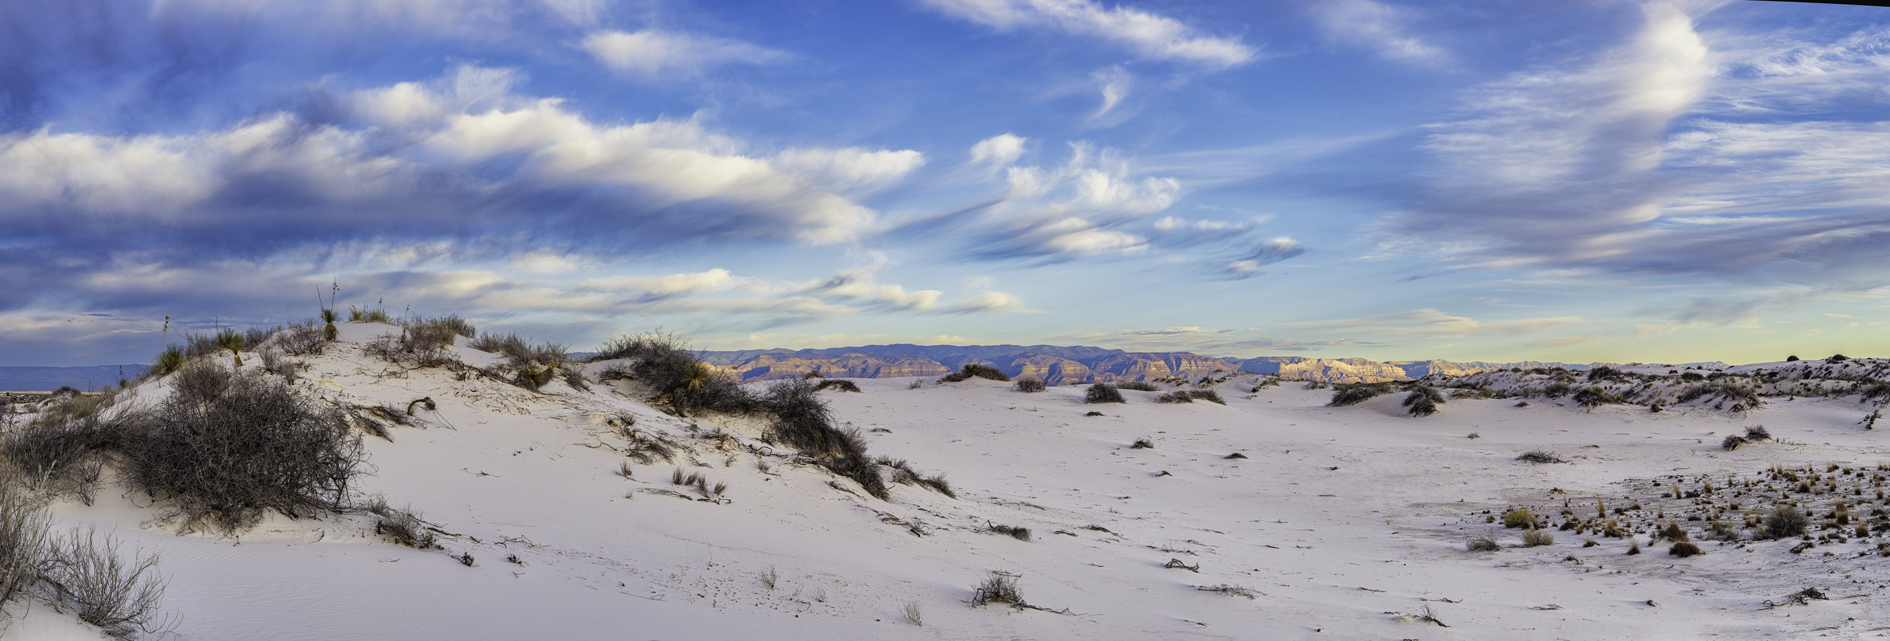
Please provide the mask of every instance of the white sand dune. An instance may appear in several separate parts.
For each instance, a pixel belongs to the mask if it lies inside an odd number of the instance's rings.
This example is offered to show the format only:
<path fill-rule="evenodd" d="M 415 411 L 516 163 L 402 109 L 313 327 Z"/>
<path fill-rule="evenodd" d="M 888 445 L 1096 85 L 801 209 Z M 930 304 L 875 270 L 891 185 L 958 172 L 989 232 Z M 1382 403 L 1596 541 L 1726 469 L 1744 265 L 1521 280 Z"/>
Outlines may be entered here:
<path fill-rule="evenodd" d="M 625 383 L 595 383 L 587 393 L 553 382 L 542 395 L 481 377 L 460 381 L 444 368 L 407 370 L 362 354 L 359 344 L 390 327 L 348 323 L 341 343 L 309 362 L 300 387 L 333 402 L 397 406 L 430 396 L 438 410 L 416 412 L 423 425 L 366 440 L 375 475 L 360 479 L 359 492 L 412 508 L 444 532 L 444 551 L 419 551 L 385 542 L 365 515 L 294 521 L 277 516 L 238 539 L 182 534 L 149 524 L 157 509 L 114 485 L 93 505 L 57 504 L 57 528 L 88 522 L 113 529 L 128 546 L 158 552 L 170 581 L 164 604 L 181 639 L 729 639 L 760 635 L 788 639 L 1362 639 L 1862 638 L 1890 630 L 1877 617 L 1890 558 L 1875 554 L 1881 534 L 1792 553 L 1796 541 L 1707 542 L 1702 523 L 1683 521 L 1706 554 L 1678 559 L 1637 531 L 1644 554 L 1628 557 L 1626 540 L 1557 530 L 1554 545 L 1522 549 L 1519 531 L 1484 521 L 1516 504 L 1593 513 L 1596 496 L 1615 506 L 1652 493 L 1620 482 L 1668 475 L 1749 476 L 1773 466 L 1890 463 L 1880 432 L 1863 430 L 1857 396 L 1773 400 L 1745 416 L 1693 405 L 1650 414 L 1643 406 L 1606 405 L 1588 413 L 1567 400 L 1455 399 L 1426 419 L 1406 416 L 1395 393 L 1349 408 L 1324 407 L 1332 393 L 1291 383 L 1248 392 L 1259 378 L 1246 375 L 1217 387 L 1228 403 L 1155 404 L 1155 393 L 1126 391 L 1126 405 L 1084 405 L 1080 386 L 1026 395 L 996 381 L 858 380 L 862 393 L 823 392 L 839 421 L 861 430 L 873 455 L 907 459 L 921 474 L 945 473 L 959 498 L 895 483 L 888 502 L 762 442 L 759 418 L 673 417 L 650 407 Z M 619 414 L 691 448 L 675 464 L 635 465 L 632 480 L 617 475 L 626 442 L 606 421 Z M 9 633 L 29 639 L 96 638 L 97 632 L 44 605 L 34 605 Z M 1015 574 L 1030 610 L 969 606 L 973 586 L 995 569 Z M 675 497 L 668 477 L 677 466 L 729 484 L 722 503 Z M 1720 438 L 1761 422 L 1779 439 L 1722 452 Z M 1803 587 L 1820 587 L 1831 599 L 1767 609 Z M 1530 449 L 1552 450 L 1569 462 L 1534 466 L 1514 459 Z M 1463 543 L 1477 533 L 1499 538 L 1503 551 L 1472 554 Z M 981 531 L 990 525 L 1028 527 L 1031 541 Z M 161 379 L 133 391 L 145 403 L 168 393 Z M 1224 585 L 1251 589 L 1253 599 L 1196 589 Z M 496 363 L 489 354 L 454 348 L 469 365 Z M 924 612 L 922 628 L 899 615 L 909 602 Z M 772 568 L 780 578 L 772 590 L 760 578 Z M 1199 571 L 1162 567 L 1173 558 Z M 475 557 L 467 568 L 448 553 Z"/>

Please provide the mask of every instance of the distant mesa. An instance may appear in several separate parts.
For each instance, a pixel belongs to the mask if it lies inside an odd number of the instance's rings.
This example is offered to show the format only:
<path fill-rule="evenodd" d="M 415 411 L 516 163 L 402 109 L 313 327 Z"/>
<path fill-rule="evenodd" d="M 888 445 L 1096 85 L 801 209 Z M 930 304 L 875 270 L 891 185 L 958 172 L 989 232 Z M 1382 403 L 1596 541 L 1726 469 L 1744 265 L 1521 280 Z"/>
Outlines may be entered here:
<path fill-rule="evenodd" d="M 1201 377 L 1242 371 L 1333 383 L 1376 382 L 1411 380 L 1431 374 L 1458 375 L 1508 368 L 1563 368 L 1581 371 L 1604 363 L 1576 364 L 1528 361 L 1507 363 L 1430 360 L 1377 362 L 1361 358 L 1324 359 L 1295 356 L 1274 356 L 1243 359 L 1210 357 L 1187 352 L 1139 352 L 1083 346 L 1021 345 L 966 346 L 897 344 L 797 350 L 704 351 L 704 361 L 737 375 L 745 382 L 798 378 L 816 369 L 826 377 L 842 378 L 938 377 L 972 363 L 993 366 L 1012 378 L 1032 378 L 1054 385 Z M 1692 365 L 1727 367 L 1716 362 Z"/>

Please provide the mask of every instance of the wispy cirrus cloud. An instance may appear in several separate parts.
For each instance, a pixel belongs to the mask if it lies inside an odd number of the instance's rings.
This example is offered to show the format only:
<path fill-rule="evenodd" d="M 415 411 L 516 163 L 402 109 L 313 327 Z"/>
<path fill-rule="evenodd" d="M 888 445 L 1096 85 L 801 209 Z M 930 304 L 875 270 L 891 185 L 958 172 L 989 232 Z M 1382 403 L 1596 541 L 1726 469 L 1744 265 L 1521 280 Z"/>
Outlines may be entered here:
<path fill-rule="evenodd" d="M 1804 41 L 1788 29 L 1759 35 L 1730 28 L 1700 29 L 1695 18 L 1673 2 L 1643 4 L 1640 29 L 1625 42 L 1570 67 L 1540 67 L 1473 90 L 1467 95 L 1468 118 L 1435 126 L 1424 146 L 1441 164 L 1415 206 L 1390 217 L 1385 247 L 1394 253 L 1429 252 L 1464 266 L 1633 276 L 1747 278 L 1860 290 L 1890 285 L 1878 266 L 1890 258 L 1890 168 L 1890 122 L 1857 107 L 1881 99 L 1875 87 L 1890 81 L 1890 30 L 1872 29 L 1834 40 Z M 1799 115 L 1810 109 L 1829 110 L 1825 117 Z"/>
<path fill-rule="evenodd" d="M 1192 326 L 1073 333 L 1051 336 L 1045 340 L 1074 344 L 1082 344 L 1137 351 L 1188 351 L 1206 355 L 1251 354 L 1266 352 L 1306 352 L 1338 347 L 1371 347 L 1380 344 L 1349 338 L 1318 340 L 1303 340 L 1265 337 L 1260 328 L 1207 328 Z"/>
<path fill-rule="evenodd" d="M 1390 5 L 1374 0 L 1329 0 L 1312 4 L 1312 13 L 1329 36 L 1347 43 L 1372 49 L 1385 58 L 1395 61 L 1428 65 L 1440 64 L 1448 61 L 1448 54 L 1442 49 L 1410 34 L 1407 26 L 1413 12 L 1409 9 Z"/>
<path fill-rule="evenodd" d="M 1416 336 L 1484 336 L 1529 334 L 1580 321 L 1579 317 L 1568 316 L 1484 322 L 1465 316 L 1455 315 L 1428 308 L 1392 314 L 1360 318 L 1288 323 L 1282 325 L 1288 327 L 1334 331 L 1347 331 Z"/>
<path fill-rule="evenodd" d="M 674 32 L 647 30 L 630 33 L 621 31 L 608 30 L 591 33 L 580 44 L 598 63 L 610 69 L 651 79 L 670 73 L 688 76 L 699 75 L 713 67 L 730 64 L 764 65 L 784 60 L 789 57 L 782 52 L 734 40 Z"/>
<path fill-rule="evenodd" d="M 1110 8 L 1092 0 L 927 0 L 928 4 L 945 13 L 1002 30 L 1024 27 L 1049 28 L 1075 34 L 1090 35 L 1127 46 L 1145 58 L 1187 62 L 1221 68 L 1236 66 L 1258 59 L 1260 51 L 1236 38 L 1210 36 L 1176 19 L 1141 9 L 1120 5 Z"/>

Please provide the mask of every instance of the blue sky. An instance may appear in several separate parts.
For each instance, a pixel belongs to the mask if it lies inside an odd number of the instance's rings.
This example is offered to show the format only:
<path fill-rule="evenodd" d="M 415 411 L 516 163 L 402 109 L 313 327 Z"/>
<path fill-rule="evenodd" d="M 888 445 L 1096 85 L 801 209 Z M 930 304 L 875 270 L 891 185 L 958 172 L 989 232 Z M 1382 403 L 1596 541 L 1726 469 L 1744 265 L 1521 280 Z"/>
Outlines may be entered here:
<path fill-rule="evenodd" d="M 710 2 L 547 0 L 128 1 L 18 0 L 0 9 L 0 365 L 75 365 L 145 361 L 163 345 L 162 327 L 271 324 L 316 313 L 316 292 L 340 283 L 340 303 L 431 315 L 459 313 L 482 327 L 587 347 L 621 331 L 678 330 L 702 348 L 824 347 L 888 342 L 1070 344 L 1236 356 L 1291 355 L 1396 359 L 1747 362 L 1832 354 L 1885 355 L 1890 242 L 1890 9 L 1760 2 L 1544 2 L 943 0 Z"/>

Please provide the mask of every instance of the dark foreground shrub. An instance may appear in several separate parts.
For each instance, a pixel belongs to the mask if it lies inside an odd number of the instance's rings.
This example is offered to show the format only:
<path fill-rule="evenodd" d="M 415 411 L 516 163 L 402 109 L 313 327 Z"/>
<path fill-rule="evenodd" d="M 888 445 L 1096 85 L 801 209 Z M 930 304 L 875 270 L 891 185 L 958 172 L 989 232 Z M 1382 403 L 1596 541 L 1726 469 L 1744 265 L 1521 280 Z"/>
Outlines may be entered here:
<path fill-rule="evenodd" d="M 1444 396 L 1431 386 L 1425 385 L 1415 385 L 1409 388 L 1409 392 L 1403 402 L 1403 406 L 1408 408 L 1410 414 L 1419 417 L 1430 416 L 1438 411 L 1437 405 L 1441 404 L 1446 402 Z"/>
<path fill-rule="evenodd" d="M 166 586 L 165 581 L 157 570 L 159 556 L 140 553 L 128 558 L 120 555 L 118 541 L 109 534 L 99 537 L 93 528 L 74 529 L 66 536 L 53 538 L 46 554 L 46 560 L 39 574 L 39 581 L 51 590 L 57 602 L 75 607 L 78 617 L 85 622 L 103 629 L 110 637 L 127 638 L 138 632 L 155 633 L 163 631 L 169 626 L 160 624 L 157 615 Z"/>
<path fill-rule="evenodd" d="M 1607 392 L 1600 387 L 1591 385 L 1575 393 L 1572 399 L 1581 407 L 1591 410 L 1604 404 L 1616 404 L 1621 402 L 1620 398 Z"/>
<path fill-rule="evenodd" d="M 814 387 L 815 391 L 823 391 L 829 389 L 833 389 L 844 392 L 861 392 L 861 389 L 853 381 L 842 379 L 824 379 Z"/>
<path fill-rule="evenodd" d="M 110 453 L 121 450 L 134 434 L 131 422 L 118 416 L 105 417 L 95 409 L 75 415 L 40 421 L 5 435 L 4 452 L 7 463 L 25 471 L 28 485 L 53 497 L 77 496 L 87 505 L 93 504 L 92 492 L 100 480 L 103 466 Z M 82 398 L 66 402 L 76 404 L 94 399 Z"/>
<path fill-rule="evenodd" d="M 1737 435 L 1728 435 L 1722 442 L 1722 449 L 1725 451 L 1732 451 L 1749 442 L 1747 438 Z"/>
<path fill-rule="evenodd" d="M 1185 391 L 1176 391 L 1159 395 L 1156 399 L 1156 403 L 1162 403 L 1166 404 L 1175 403 L 1192 403 L 1194 398 Z"/>
<path fill-rule="evenodd" d="M 1162 394 L 1155 399 L 1159 403 L 1191 403 L 1195 400 L 1203 400 L 1218 404 L 1225 405 L 1225 401 L 1214 390 L 1179 390 Z"/>
<path fill-rule="evenodd" d="M 1014 605 L 1024 603 L 1017 585 L 1018 575 L 1011 574 L 999 571 L 992 571 L 986 579 L 974 588 L 973 605 L 985 605 L 991 603 Z"/>
<path fill-rule="evenodd" d="M 1390 383 L 1355 383 L 1338 385 L 1332 398 L 1328 405 L 1334 407 L 1341 407 L 1355 405 L 1380 395 L 1391 393 L 1394 388 Z"/>
<path fill-rule="evenodd" d="M 995 368 L 981 364 L 970 363 L 964 365 L 960 371 L 951 373 L 939 379 L 940 383 L 959 382 L 975 377 L 1004 382 L 1010 381 L 1009 377 Z"/>
<path fill-rule="evenodd" d="M 10 465 L 0 465 L 0 603 L 10 601 L 30 585 L 44 558 L 50 520 L 46 508 L 47 502 L 29 490 L 25 481 L 29 475 Z"/>
<path fill-rule="evenodd" d="M 1516 460 L 1537 464 L 1564 463 L 1564 460 L 1559 458 L 1555 453 L 1541 450 L 1533 450 L 1518 456 Z"/>
<path fill-rule="evenodd" d="M 1474 536 L 1466 541 L 1466 547 L 1467 551 L 1476 552 L 1494 552 L 1500 550 L 1500 545 L 1492 538 L 1484 536 Z"/>
<path fill-rule="evenodd" d="M 793 448 L 819 461 L 822 466 L 839 475 L 855 480 L 872 496 L 885 500 L 889 498 L 889 493 L 876 468 L 866 456 L 866 448 L 857 430 L 841 430 L 833 427 L 831 414 L 825 402 L 815 393 L 815 385 L 804 379 L 784 379 L 771 385 L 760 404 L 775 418 L 766 435 L 768 440 Z"/>
<path fill-rule="evenodd" d="M 1702 552 L 1696 544 L 1686 541 L 1681 541 L 1673 544 L 1670 548 L 1670 555 L 1684 558 L 1699 554 Z"/>
<path fill-rule="evenodd" d="M 345 501 L 350 481 L 364 468 L 362 442 L 338 413 L 319 411 L 278 381 L 249 377 L 236 380 L 222 394 L 205 403 L 174 396 L 147 417 L 125 451 L 123 473 L 128 485 L 170 505 L 159 521 L 178 523 L 183 532 L 210 531 L 232 536 L 255 526 L 270 509 L 292 518 L 310 518 Z"/>
<path fill-rule="evenodd" d="M 1085 403 L 1126 403 L 1125 399 L 1117 389 L 1106 384 L 1098 383 L 1093 385 L 1086 390 Z"/>
<path fill-rule="evenodd" d="M 1043 392 L 1047 389 L 1047 385 L 1041 380 L 1026 378 L 1016 380 L 1015 388 L 1017 391 L 1031 393 Z"/>
<path fill-rule="evenodd" d="M 221 395 L 231 385 L 232 373 L 207 359 L 199 359 L 182 366 L 170 380 L 176 398 L 184 402 L 202 403 L 212 401 Z"/>
<path fill-rule="evenodd" d="M 1746 427 L 1745 439 L 1749 441 L 1772 440 L 1768 430 L 1762 425 L 1756 425 Z"/>

